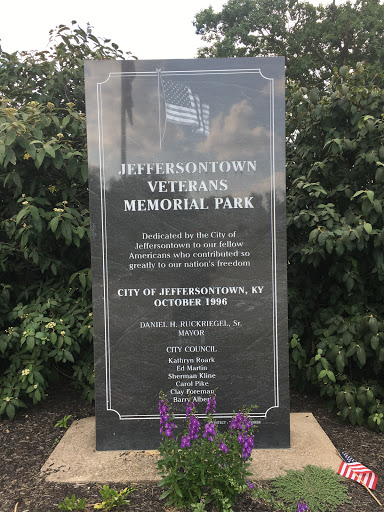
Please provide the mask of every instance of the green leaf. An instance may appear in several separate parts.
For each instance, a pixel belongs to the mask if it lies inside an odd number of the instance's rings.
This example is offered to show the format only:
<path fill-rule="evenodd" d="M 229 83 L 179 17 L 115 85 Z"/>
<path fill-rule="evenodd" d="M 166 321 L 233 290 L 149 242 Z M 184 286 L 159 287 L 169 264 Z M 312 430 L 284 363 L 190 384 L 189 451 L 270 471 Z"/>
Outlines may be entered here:
<path fill-rule="evenodd" d="M 85 233 L 85 229 L 84 226 L 78 226 L 77 231 L 79 238 L 81 239 L 83 238 Z"/>
<path fill-rule="evenodd" d="M 357 357 L 361 365 L 364 366 L 366 363 L 366 355 L 365 351 L 363 347 L 359 345 L 358 347 L 357 345 L 357 352 L 356 350 Z"/>
<path fill-rule="evenodd" d="M 62 123 L 62 127 L 63 129 L 67 126 L 71 119 L 72 118 L 68 115 L 63 119 Z"/>
<path fill-rule="evenodd" d="M 350 198 L 352 199 L 364 193 L 365 191 L 363 190 L 361 190 L 357 192 Z"/>
<path fill-rule="evenodd" d="M 374 199 L 374 192 L 370 190 L 367 190 L 366 193 L 368 198 L 373 205 Z"/>
<path fill-rule="evenodd" d="M 33 160 L 35 160 L 36 156 L 36 148 L 34 144 L 30 143 L 26 146 L 27 151 L 32 159 Z"/>
<path fill-rule="evenodd" d="M 84 290 L 86 287 L 86 278 L 84 274 L 85 273 L 80 273 L 79 275 L 79 279 L 81 284 Z"/>
<path fill-rule="evenodd" d="M 364 228 L 367 233 L 370 234 L 372 233 L 372 225 L 369 223 L 365 222 L 364 224 Z"/>
<path fill-rule="evenodd" d="M 368 401 L 372 403 L 372 401 L 373 403 L 375 398 L 373 393 L 369 388 L 369 391 L 368 389 L 366 393 L 367 399 Z"/>
<path fill-rule="evenodd" d="M 349 419 L 353 426 L 354 425 L 356 424 L 356 415 L 355 410 L 354 408 L 350 410 L 349 415 Z"/>
<path fill-rule="evenodd" d="M 374 208 L 377 213 L 382 213 L 383 209 L 382 208 L 381 202 L 379 200 L 375 200 L 374 203 Z"/>
<path fill-rule="evenodd" d="M 54 163 L 56 168 L 59 169 L 62 167 L 64 161 L 62 153 L 59 149 L 55 151 L 55 156 Z"/>
<path fill-rule="evenodd" d="M 74 363 L 74 359 L 72 353 L 67 350 L 64 350 L 64 355 L 67 360 L 73 363 Z"/>
<path fill-rule="evenodd" d="M 175 492 L 181 497 L 183 497 L 183 495 L 180 489 L 180 488 L 176 482 L 174 482 L 173 485 Z"/>
<path fill-rule="evenodd" d="M 383 167 L 379 167 L 376 171 L 375 176 L 375 181 L 379 184 L 383 182 L 384 182 L 384 169 Z"/>
<path fill-rule="evenodd" d="M 32 351 L 35 345 L 35 341 L 34 337 L 30 336 L 27 339 L 27 346 L 30 351 Z"/>
<path fill-rule="evenodd" d="M 309 235 L 309 242 L 314 242 L 314 241 L 318 235 L 319 233 L 319 231 L 317 227 L 316 229 L 312 230 Z"/>
<path fill-rule="evenodd" d="M 37 151 L 35 160 L 35 164 L 38 169 L 41 167 L 43 161 L 45 156 L 45 152 L 44 149 L 40 148 Z"/>
<path fill-rule="evenodd" d="M 356 352 L 357 348 L 357 344 L 354 342 L 352 342 L 349 346 L 348 350 L 346 352 L 346 357 L 351 357 Z"/>
<path fill-rule="evenodd" d="M 5 350 L 6 350 L 8 345 L 7 341 L 1 338 L 0 339 L 0 352 L 4 354 Z"/>
<path fill-rule="evenodd" d="M 320 97 L 318 89 L 312 89 L 309 94 L 309 98 L 311 102 L 311 103 L 315 104 L 319 101 L 319 97 Z"/>
<path fill-rule="evenodd" d="M 9 403 L 7 403 L 5 410 L 8 417 L 9 417 L 12 421 L 15 415 L 15 408 L 13 404 Z"/>
<path fill-rule="evenodd" d="M 4 159 L 5 155 L 5 148 L 6 150 L 5 144 L 3 140 L 0 140 L 0 164 L 3 164 Z"/>
<path fill-rule="evenodd" d="M 81 167 L 81 176 L 84 184 L 87 181 L 88 177 L 88 168 L 87 164 L 82 164 Z"/>
<path fill-rule="evenodd" d="M 29 210 L 25 208 L 19 212 L 16 218 L 16 224 L 19 224 L 21 220 L 29 211 Z"/>
<path fill-rule="evenodd" d="M 355 404 L 353 396 L 350 392 L 347 392 L 345 395 L 346 403 L 347 401 L 348 406 L 353 407 L 355 406 Z"/>
<path fill-rule="evenodd" d="M 345 367 L 344 358 L 342 354 L 338 354 L 336 358 L 336 366 L 337 370 L 339 373 L 343 373 L 344 367 Z"/>
<path fill-rule="evenodd" d="M 53 234 L 56 230 L 57 229 L 60 218 L 59 216 L 56 216 L 52 218 L 49 224 L 50 228 L 52 230 Z"/>
<path fill-rule="evenodd" d="M 364 422 L 364 417 L 362 408 L 356 407 L 355 411 L 357 423 L 361 426 Z"/>
<path fill-rule="evenodd" d="M 55 151 L 51 145 L 47 143 L 45 144 L 43 144 L 43 148 L 47 154 L 53 158 L 55 158 Z"/>
<path fill-rule="evenodd" d="M 66 220 L 64 220 L 61 225 L 61 231 L 64 237 L 69 244 L 72 240 L 72 228 L 70 222 Z"/>
<path fill-rule="evenodd" d="M 349 413 L 350 410 L 348 406 L 345 406 L 342 411 L 341 416 L 342 419 L 344 420 L 348 417 Z"/>
<path fill-rule="evenodd" d="M 30 205 L 30 210 L 34 226 L 37 231 L 40 232 L 42 231 L 42 221 L 38 210 L 34 205 Z"/>
<path fill-rule="evenodd" d="M 371 346 L 373 350 L 376 350 L 378 348 L 379 344 L 379 336 L 377 335 L 378 336 L 373 336 L 371 339 Z"/>
<path fill-rule="evenodd" d="M 370 330 L 373 334 L 377 334 L 379 329 L 377 319 L 373 316 L 371 316 L 368 321 L 368 325 Z"/>
<path fill-rule="evenodd" d="M 345 248 L 343 244 L 340 240 L 337 240 L 336 243 L 336 254 L 341 257 L 345 250 Z"/>
<path fill-rule="evenodd" d="M 338 407 L 340 407 L 342 403 L 343 403 L 345 399 L 345 395 L 343 391 L 341 391 L 337 393 L 336 398 L 336 403 Z"/>
<path fill-rule="evenodd" d="M 159 499 L 161 500 L 166 498 L 172 491 L 172 489 L 167 489 L 167 490 L 163 492 L 163 495 L 162 493 Z"/>
<path fill-rule="evenodd" d="M 12 178 L 17 188 L 20 190 L 22 189 L 22 182 L 19 174 L 15 171 L 12 174 Z"/>
<path fill-rule="evenodd" d="M 372 205 L 370 201 L 368 199 L 364 199 L 364 200 L 362 203 L 362 212 L 365 217 L 368 218 L 369 214 L 370 213 L 372 209 Z"/>
<path fill-rule="evenodd" d="M 14 165 L 16 165 L 16 156 L 14 151 L 10 148 L 6 148 L 5 153 L 4 167 L 6 167 L 9 162 Z"/>
<path fill-rule="evenodd" d="M 350 292 L 354 286 L 354 280 L 353 278 L 349 276 L 346 281 L 346 287 L 348 292 Z"/>
<path fill-rule="evenodd" d="M 357 395 L 357 400 L 360 405 L 361 405 L 364 409 L 367 403 L 366 393 L 365 395 L 365 393 L 361 393 Z"/>

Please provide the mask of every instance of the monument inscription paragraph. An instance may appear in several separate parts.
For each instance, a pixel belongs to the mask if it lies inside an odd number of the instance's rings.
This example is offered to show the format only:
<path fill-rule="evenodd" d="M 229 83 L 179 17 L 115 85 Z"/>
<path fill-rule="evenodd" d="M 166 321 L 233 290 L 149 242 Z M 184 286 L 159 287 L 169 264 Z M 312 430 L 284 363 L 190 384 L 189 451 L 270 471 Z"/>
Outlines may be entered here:
<path fill-rule="evenodd" d="M 150 61 L 88 61 L 85 66 L 91 224 L 95 358 L 97 450 L 156 449 L 159 443 L 158 393 L 165 391 L 180 426 L 184 417 L 188 396 L 194 397 L 199 413 L 204 414 L 206 403 L 214 392 L 217 396 L 217 412 L 215 416 L 219 426 L 226 428 L 233 413 L 244 406 L 257 405 L 251 416 L 256 426 L 255 447 L 289 448 L 289 420 L 285 213 L 284 62 L 282 58 L 241 58 Z"/>

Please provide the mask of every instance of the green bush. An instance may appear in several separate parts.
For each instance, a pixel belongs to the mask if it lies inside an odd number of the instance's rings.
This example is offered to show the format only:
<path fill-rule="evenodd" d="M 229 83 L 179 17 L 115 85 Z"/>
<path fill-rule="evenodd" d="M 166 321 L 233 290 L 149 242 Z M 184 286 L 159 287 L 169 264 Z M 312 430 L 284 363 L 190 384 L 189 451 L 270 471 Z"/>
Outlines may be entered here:
<path fill-rule="evenodd" d="M 84 106 L 83 58 L 121 58 L 123 54 L 116 45 L 107 46 L 107 41 L 102 41 L 78 27 L 74 23 L 71 29 L 62 25 L 51 36 L 51 49 L 42 53 L 0 54 L 0 208 L 0 366 L 0 416 L 3 412 L 13 419 L 16 409 L 24 405 L 23 400 L 28 397 L 35 403 L 44 398 L 48 384 L 63 374 L 69 376 L 89 400 L 93 398 L 93 373 L 91 289 L 86 134 Z"/>
<path fill-rule="evenodd" d="M 384 146 L 384 92 L 375 82 L 382 83 L 383 76 L 374 75 L 361 66 L 353 72 L 344 66 L 336 73 L 326 91 L 308 90 L 291 83 L 287 90 L 288 259 L 289 315 L 291 340 L 291 375 L 298 385 L 317 388 L 321 395 L 327 396 L 341 418 L 355 424 L 368 423 L 370 427 L 384 432 L 383 375 L 384 349 Z"/>

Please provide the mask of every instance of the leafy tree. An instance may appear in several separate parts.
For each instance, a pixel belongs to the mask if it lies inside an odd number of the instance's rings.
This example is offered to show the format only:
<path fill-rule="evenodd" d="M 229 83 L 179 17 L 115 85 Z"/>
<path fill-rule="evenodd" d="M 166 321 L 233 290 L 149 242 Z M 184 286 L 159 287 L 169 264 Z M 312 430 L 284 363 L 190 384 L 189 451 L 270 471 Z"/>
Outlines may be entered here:
<path fill-rule="evenodd" d="M 373 428 L 384 432 L 384 385 L 383 376 L 384 354 L 384 120 L 384 89 L 378 86 L 384 77 L 369 72 L 360 65 L 353 73 L 345 66 L 333 77 L 328 91 L 308 90 L 293 83 L 289 84 L 287 92 L 287 108 L 288 244 L 289 312 L 291 333 L 295 333 L 291 342 L 291 369 L 293 378 L 301 385 L 315 387 L 336 407 L 342 419 L 361 424 L 366 421 Z"/>
<path fill-rule="evenodd" d="M 201 57 L 266 56 L 279 55 L 286 57 L 288 77 L 294 80 L 300 80 L 303 85 L 322 84 L 331 78 L 334 66 L 338 68 L 345 64 L 354 68 L 359 61 L 371 64 L 373 70 L 377 72 L 381 71 L 384 54 L 384 48 L 382 43 L 384 32 L 384 7 L 379 0 L 359 0 L 353 5 L 349 2 L 338 5 L 334 2 L 328 6 L 316 6 L 300 0 L 229 0 L 223 7 L 221 12 L 215 13 L 211 7 L 200 11 L 195 18 L 196 31 L 208 45 L 201 48 L 197 54 Z"/>
<path fill-rule="evenodd" d="M 35 403 L 42 399 L 50 382 L 58 379 L 60 374 L 68 375 L 90 400 L 93 395 L 93 378 L 91 284 L 86 139 L 84 106 L 83 59 L 122 58 L 124 53 L 113 43 L 95 38 L 89 27 L 85 32 L 73 22 L 71 28 L 60 25 L 56 32 L 51 32 L 51 49 L 42 52 L 0 53 L 0 216 L 0 374 L 0 414 L 5 413 L 12 419 L 17 408 L 24 405 L 23 401 L 27 396 Z"/>
<path fill-rule="evenodd" d="M 85 31 L 73 21 L 71 28 L 61 24 L 54 30 L 50 30 L 49 49 L 44 51 L 32 52 L 23 51 L 11 53 L 0 52 L 0 94 L 20 105 L 25 104 L 30 101 L 36 101 L 40 103 L 53 103 L 55 107 L 64 107 L 69 102 L 74 103 L 75 108 L 84 112 L 84 77 L 83 60 L 121 59 L 132 54 L 121 51 L 117 44 L 113 43 L 108 39 L 102 39 L 94 36 L 89 25 Z"/>

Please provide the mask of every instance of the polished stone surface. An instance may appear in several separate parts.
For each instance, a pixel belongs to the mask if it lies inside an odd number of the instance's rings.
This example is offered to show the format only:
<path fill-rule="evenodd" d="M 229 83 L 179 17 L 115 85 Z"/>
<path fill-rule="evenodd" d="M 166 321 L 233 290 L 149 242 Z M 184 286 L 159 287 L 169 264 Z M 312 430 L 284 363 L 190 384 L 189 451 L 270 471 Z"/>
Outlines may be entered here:
<path fill-rule="evenodd" d="M 217 390 L 217 422 L 225 428 L 234 410 L 257 403 L 251 417 L 259 428 L 255 446 L 262 448 L 283 448 L 289 446 L 289 420 L 285 213 L 284 61 L 280 58 L 251 58 L 247 59 L 209 59 L 154 61 L 99 61 L 86 63 L 86 91 L 90 187 L 95 351 L 97 450 L 154 449 L 159 443 L 158 392 L 164 390 L 178 419 L 183 417 L 188 393 L 195 398 L 199 412 L 204 413 L 207 398 Z"/>

